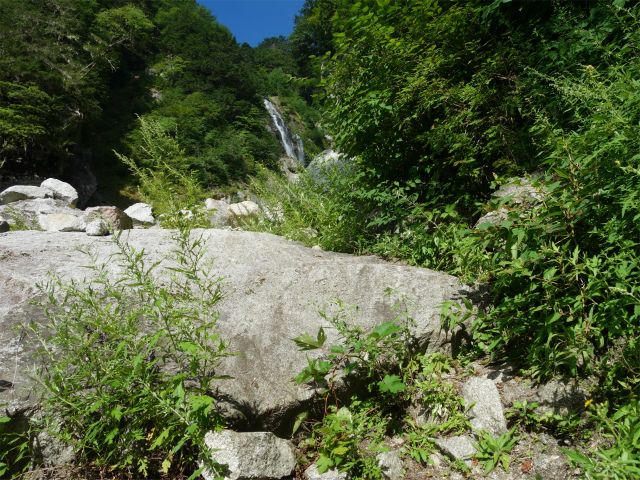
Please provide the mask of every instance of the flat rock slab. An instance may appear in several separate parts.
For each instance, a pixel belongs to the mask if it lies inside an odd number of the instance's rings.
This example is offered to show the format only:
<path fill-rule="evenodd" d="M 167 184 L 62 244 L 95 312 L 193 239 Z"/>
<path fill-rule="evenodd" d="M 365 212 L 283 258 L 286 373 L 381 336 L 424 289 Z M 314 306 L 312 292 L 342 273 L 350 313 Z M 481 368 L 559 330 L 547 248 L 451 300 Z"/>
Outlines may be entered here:
<path fill-rule="evenodd" d="M 450 351 L 461 337 L 442 330 L 438 305 L 445 301 L 459 301 L 473 291 L 454 277 L 422 268 L 393 265 L 372 256 L 360 257 L 316 250 L 271 234 L 223 230 L 198 230 L 208 238 L 205 260 L 214 257 L 217 274 L 225 278 L 227 292 L 234 292 L 219 304 L 220 315 L 216 328 L 222 338 L 230 341 L 229 350 L 242 354 L 224 359 L 218 371 L 235 379 L 218 381 L 218 397 L 230 421 L 236 428 L 272 431 L 284 436 L 289 436 L 297 414 L 317 403 L 317 390 L 311 385 L 297 385 L 290 380 L 307 365 L 306 353 L 298 351 L 292 339 L 304 333 L 315 335 L 321 326 L 331 326 L 318 313 L 330 298 L 340 298 L 346 306 L 359 305 L 359 312 L 354 322 L 368 332 L 378 324 L 395 318 L 400 311 L 390 309 L 400 298 L 383 296 L 387 287 L 397 288 L 421 307 L 411 311 L 417 325 L 413 329 L 416 345 L 423 351 Z M 33 385 L 25 370 L 32 364 L 30 349 L 12 327 L 19 323 L 44 318 L 39 308 L 28 303 L 38 292 L 34 285 L 47 279 L 47 272 L 53 272 L 65 278 L 83 279 L 90 271 L 81 267 L 88 264 L 87 256 L 73 248 L 90 243 L 104 262 L 117 249 L 110 240 L 80 233 L 18 231 L 0 234 L 0 379 L 14 385 L 0 392 L 0 403 L 9 402 L 12 409 L 25 408 L 37 401 L 33 394 Z M 153 261 L 165 257 L 174 247 L 169 230 L 129 230 L 123 235 L 136 250 L 145 249 Z M 327 330 L 329 341 L 337 341 L 334 330 Z"/>

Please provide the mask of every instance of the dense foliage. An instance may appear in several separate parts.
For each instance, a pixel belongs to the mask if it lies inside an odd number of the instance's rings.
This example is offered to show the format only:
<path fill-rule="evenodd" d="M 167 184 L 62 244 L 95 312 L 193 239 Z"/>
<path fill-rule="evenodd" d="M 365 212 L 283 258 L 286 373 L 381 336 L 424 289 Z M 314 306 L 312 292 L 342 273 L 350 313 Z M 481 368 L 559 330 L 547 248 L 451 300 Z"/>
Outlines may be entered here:
<path fill-rule="evenodd" d="M 358 2 L 309 2 L 305 21 L 298 21 L 297 29 L 321 17 L 320 6 L 334 5 L 333 39 L 316 60 L 316 78 L 305 83 L 315 86 L 340 149 L 355 159 L 348 164 L 303 179 L 300 186 L 277 187 L 271 178 L 257 184 L 274 202 L 280 199 L 289 221 L 270 224 L 272 231 L 328 248 L 381 254 L 492 284 L 494 307 L 472 323 L 473 353 L 515 359 L 532 377 L 595 375 L 599 382 L 592 392 L 597 403 L 594 418 L 602 432 L 614 439 L 612 445 L 586 456 L 572 456 L 593 478 L 634 477 L 638 456 L 636 403 L 640 386 L 640 299 L 638 178 L 640 142 L 638 97 L 640 7 L 633 1 L 554 2 L 365 0 Z M 511 195 L 491 196 L 496 190 L 510 184 Z M 479 216 L 492 212 L 494 221 L 477 223 Z M 469 317 L 453 315 L 452 323 Z"/>

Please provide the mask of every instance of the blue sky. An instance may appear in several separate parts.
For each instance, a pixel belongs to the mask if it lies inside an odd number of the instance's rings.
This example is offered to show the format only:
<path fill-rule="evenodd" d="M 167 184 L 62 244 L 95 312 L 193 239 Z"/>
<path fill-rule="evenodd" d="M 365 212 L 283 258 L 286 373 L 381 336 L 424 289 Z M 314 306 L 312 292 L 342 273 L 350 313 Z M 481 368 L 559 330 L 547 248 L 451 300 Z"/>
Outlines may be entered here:
<path fill-rule="evenodd" d="M 294 17 L 303 6 L 305 0 L 198 0 L 198 3 L 210 9 L 220 23 L 225 25 L 229 28 L 240 44 L 245 42 L 255 47 L 265 38 L 282 35 L 287 36 L 292 32 Z"/>

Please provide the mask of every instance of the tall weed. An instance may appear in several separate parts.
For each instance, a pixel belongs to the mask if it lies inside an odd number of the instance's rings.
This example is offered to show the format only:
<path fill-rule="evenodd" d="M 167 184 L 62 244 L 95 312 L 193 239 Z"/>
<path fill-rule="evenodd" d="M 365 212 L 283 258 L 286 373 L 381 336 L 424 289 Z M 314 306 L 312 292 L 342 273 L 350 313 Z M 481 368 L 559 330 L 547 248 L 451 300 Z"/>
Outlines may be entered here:
<path fill-rule="evenodd" d="M 212 264 L 202 262 L 207 240 L 184 227 L 172 235 L 175 246 L 170 265 L 164 266 L 161 261 L 151 262 L 143 250 L 139 251 L 128 244 L 123 234 L 113 238 L 117 251 L 106 262 L 89 249 L 85 250 L 92 276 L 91 280 L 66 282 L 56 277 L 40 287 L 45 298 L 41 304 L 46 314 L 46 322 L 29 324 L 27 330 L 32 341 L 40 347 L 37 353 L 39 365 L 35 373 L 43 398 L 43 420 L 47 432 L 75 448 L 82 462 L 91 462 L 139 476 L 153 476 L 160 468 L 164 471 L 196 470 L 191 479 L 199 473 L 195 466 L 205 433 L 223 428 L 223 420 L 215 409 L 215 399 L 212 391 L 214 380 L 226 378 L 215 371 L 222 357 L 229 355 L 227 344 L 215 332 L 218 302 L 224 297 L 222 279 L 213 275 Z M 120 272 L 116 278 L 109 266 L 119 266 Z"/>

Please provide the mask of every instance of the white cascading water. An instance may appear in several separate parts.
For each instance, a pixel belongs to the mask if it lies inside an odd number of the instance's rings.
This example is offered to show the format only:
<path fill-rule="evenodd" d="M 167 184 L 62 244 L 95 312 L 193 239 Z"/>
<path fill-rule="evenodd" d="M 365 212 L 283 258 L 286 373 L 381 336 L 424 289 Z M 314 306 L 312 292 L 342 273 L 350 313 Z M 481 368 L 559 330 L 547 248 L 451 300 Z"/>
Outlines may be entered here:
<path fill-rule="evenodd" d="M 305 165 L 305 154 L 304 149 L 303 142 L 302 138 L 298 135 L 297 134 L 295 135 L 296 139 L 298 156 L 298 161 L 303 165 Z"/>
<path fill-rule="evenodd" d="M 304 152 L 302 148 L 302 139 L 298 137 L 298 153 L 296 153 L 296 146 L 294 145 L 292 136 L 287 127 L 284 120 L 279 112 L 272 102 L 265 98 L 264 100 L 264 104 L 271 116 L 275 125 L 278 130 L 280 139 L 285 151 L 286 155 L 297 160 L 304 165 Z"/>

